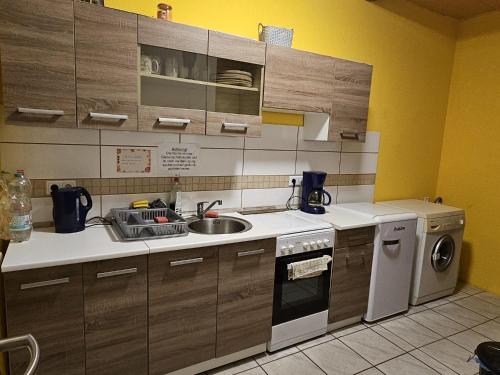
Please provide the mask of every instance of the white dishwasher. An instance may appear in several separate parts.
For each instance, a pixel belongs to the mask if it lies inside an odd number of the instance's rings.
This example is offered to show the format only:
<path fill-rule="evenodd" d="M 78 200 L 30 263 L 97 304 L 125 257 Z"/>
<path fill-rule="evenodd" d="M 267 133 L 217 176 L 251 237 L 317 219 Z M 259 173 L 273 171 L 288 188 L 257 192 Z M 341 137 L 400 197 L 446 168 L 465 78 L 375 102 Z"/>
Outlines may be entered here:
<path fill-rule="evenodd" d="M 417 219 L 417 215 L 411 211 L 368 203 L 352 203 L 350 204 L 340 204 L 336 207 L 367 216 L 377 221 L 374 244 L 374 251 L 370 284 L 368 307 L 364 317 L 365 321 L 372 322 L 408 310 L 409 298 L 415 249 Z"/>

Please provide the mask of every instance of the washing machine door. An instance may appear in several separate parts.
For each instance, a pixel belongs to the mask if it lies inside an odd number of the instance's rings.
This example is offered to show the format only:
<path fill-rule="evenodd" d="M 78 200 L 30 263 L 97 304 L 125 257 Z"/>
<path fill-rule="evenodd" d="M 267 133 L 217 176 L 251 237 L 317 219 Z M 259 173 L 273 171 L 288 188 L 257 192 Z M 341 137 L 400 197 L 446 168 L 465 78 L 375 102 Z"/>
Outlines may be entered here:
<path fill-rule="evenodd" d="M 452 236 L 446 234 L 439 238 L 435 244 L 433 248 L 431 258 L 431 262 L 433 269 L 437 272 L 443 272 L 447 270 L 451 264 L 452 264 L 455 252 L 455 242 Z"/>

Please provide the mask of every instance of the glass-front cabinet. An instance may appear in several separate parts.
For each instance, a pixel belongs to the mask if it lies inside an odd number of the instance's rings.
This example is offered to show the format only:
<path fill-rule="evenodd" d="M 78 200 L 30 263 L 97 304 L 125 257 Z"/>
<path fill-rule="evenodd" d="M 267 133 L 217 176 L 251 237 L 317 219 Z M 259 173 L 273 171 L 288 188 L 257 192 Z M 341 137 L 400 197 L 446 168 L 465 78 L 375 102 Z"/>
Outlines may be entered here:
<path fill-rule="evenodd" d="M 262 74 L 265 63 L 265 44 L 255 41 L 170 22 L 162 21 L 140 16 L 139 21 L 139 130 L 165 132 L 219 135 L 260 136 L 261 123 Z"/>

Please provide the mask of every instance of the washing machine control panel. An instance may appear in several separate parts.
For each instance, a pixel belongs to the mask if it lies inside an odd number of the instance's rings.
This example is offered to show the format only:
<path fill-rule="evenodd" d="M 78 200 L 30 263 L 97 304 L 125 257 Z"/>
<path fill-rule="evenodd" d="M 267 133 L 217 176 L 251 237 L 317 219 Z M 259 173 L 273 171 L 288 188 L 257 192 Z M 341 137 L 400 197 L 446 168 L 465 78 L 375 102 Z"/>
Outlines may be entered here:
<path fill-rule="evenodd" d="M 452 216 L 437 218 L 427 219 L 426 232 L 435 232 L 448 231 L 458 229 L 462 229 L 465 224 L 465 215 L 456 215 Z"/>

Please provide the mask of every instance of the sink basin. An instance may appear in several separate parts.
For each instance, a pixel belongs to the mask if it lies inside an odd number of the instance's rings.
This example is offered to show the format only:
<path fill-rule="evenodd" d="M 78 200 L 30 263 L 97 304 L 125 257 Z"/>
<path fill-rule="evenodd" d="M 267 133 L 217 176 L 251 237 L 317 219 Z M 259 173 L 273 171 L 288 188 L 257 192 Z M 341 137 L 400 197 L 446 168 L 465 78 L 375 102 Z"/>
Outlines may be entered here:
<path fill-rule="evenodd" d="M 194 217 L 188 219 L 188 228 L 190 232 L 205 234 L 228 234 L 241 233 L 249 230 L 252 228 L 252 224 L 245 220 L 233 217 L 225 216 L 221 216 L 218 218 L 207 218 L 201 219 Z"/>

